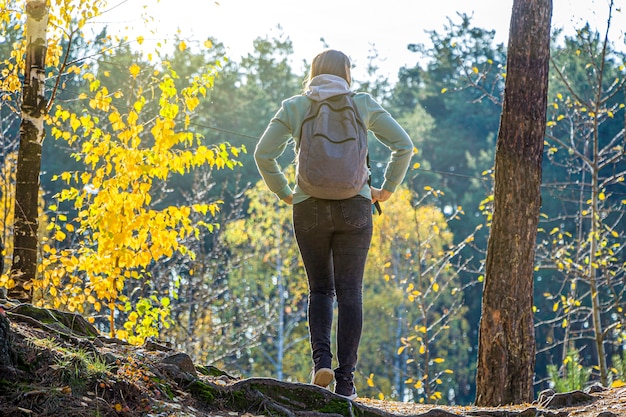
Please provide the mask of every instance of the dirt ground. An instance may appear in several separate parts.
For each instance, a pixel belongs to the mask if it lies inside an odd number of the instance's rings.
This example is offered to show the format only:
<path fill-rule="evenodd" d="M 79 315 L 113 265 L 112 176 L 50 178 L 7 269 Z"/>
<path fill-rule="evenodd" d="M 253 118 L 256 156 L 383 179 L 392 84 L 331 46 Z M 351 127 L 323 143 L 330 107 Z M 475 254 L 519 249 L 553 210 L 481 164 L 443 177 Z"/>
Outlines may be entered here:
<path fill-rule="evenodd" d="M 238 379 L 214 368 L 193 364 L 187 355 L 154 342 L 138 347 L 102 337 L 84 337 L 74 326 L 77 316 L 69 316 L 70 322 L 59 316 L 51 320 L 43 320 L 45 311 L 24 309 L 20 310 L 0 304 L 0 416 L 72 417 L 77 416 L 222 417 L 274 415 L 297 416 L 367 416 L 378 417 L 411 416 L 446 417 L 452 416 L 535 417 L 603 417 L 626 416 L 626 387 L 550 396 L 537 403 L 492 408 L 424 405 L 362 398 L 350 402 L 320 388 L 307 384 L 288 383 L 266 378 Z"/>

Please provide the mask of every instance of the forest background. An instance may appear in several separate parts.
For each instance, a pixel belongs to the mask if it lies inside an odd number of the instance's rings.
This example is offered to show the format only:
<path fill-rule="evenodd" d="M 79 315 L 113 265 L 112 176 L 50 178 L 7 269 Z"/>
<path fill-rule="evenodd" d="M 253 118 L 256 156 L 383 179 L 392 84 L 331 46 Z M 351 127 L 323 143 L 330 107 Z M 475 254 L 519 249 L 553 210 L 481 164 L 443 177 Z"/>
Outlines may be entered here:
<path fill-rule="evenodd" d="M 42 156 L 39 277 L 33 285 L 36 304 L 84 313 L 103 332 L 138 343 L 155 336 L 192 355 L 195 361 L 238 371 L 243 376 L 263 376 L 306 382 L 311 369 L 306 321 L 306 282 L 291 229 L 290 210 L 262 186 L 250 152 L 282 100 L 301 91 L 308 62 L 293 66 L 293 47 L 287 33 L 256 38 L 249 54 L 233 59 L 218 39 L 209 38 L 201 45 L 189 45 L 181 38 L 147 56 L 132 49 L 131 42 L 101 33 L 92 38 L 81 36 L 84 20 L 68 15 L 66 28 L 59 22 L 49 44 L 48 94 L 55 94 L 49 113 Z M 420 65 L 400 68 L 395 84 L 379 73 L 377 52 L 373 50 L 363 78 L 354 80 L 355 89 L 370 92 L 399 120 L 413 138 L 417 152 L 406 183 L 383 208 L 385 214 L 375 218 L 375 233 L 365 280 L 364 297 L 365 325 L 356 380 L 360 396 L 466 405 L 474 401 L 474 381 L 483 272 L 492 201 L 492 170 L 506 67 L 506 47 L 494 42 L 494 32 L 474 26 L 467 15 L 451 18 L 444 31 L 429 32 L 430 44 L 408 44 Z M 542 194 L 542 218 L 537 240 L 535 287 L 535 311 L 537 350 L 536 390 L 556 384 L 583 384 L 590 378 L 608 384 L 626 380 L 626 361 L 623 356 L 625 208 L 624 164 L 625 88 L 624 53 L 603 33 L 583 25 L 570 37 L 554 31 Z M 4 266 L 1 285 L 10 285 L 14 177 L 19 135 L 19 69 L 24 17 L 16 5 L 6 1 L 0 47 L 2 62 L 0 219 Z M 372 137 L 370 148 L 374 185 L 380 181 L 387 153 Z M 282 160 L 285 166 L 294 158 L 288 151 Z"/>

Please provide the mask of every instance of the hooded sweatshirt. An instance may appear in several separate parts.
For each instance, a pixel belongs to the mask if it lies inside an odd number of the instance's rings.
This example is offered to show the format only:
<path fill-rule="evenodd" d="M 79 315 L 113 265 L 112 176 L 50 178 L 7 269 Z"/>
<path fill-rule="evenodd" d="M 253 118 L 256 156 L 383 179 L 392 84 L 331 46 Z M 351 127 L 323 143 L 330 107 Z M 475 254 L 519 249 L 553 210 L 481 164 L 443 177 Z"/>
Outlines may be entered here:
<path fill-rule="evenodd" d="M 317 101 L 322 101 L 331 97 L 338 95 L 350 93 L 349 85 L 346 80 L 338 76 L 328 74 L 324 74 L 313 78 L 309 84 L 308 88 L 305 94 L 308 98 Z"/>
<path fill-rule="evenodd" d="M 312 78 L 305 94 L 294 96 L 283 101 L 280 108 L 271 120 L 256 146 L 254 156 L 257 167 L 268 188 L 281 200 L 293 193 L 293 205 L 301 202 L 310 197 L 295 184 L 293 190 L 276 159 L 283 154 L 289 141 L 293 138 L 297 155 L 299 147 L 301 124 L 311 104 L 311 100 L 320 101 L 336 95 L 350 93 L 349 85 L 343 78 L 328 74 L 324 74 Z M 385 170 L 382 188 L 391 192 L 403 181 L 409 166 L 413 151 L 413 145 L 408 135 L 389 113 L 385 110 L 367 93 L 356 93 L 353 98 L 362 120 L 368 130 L 372 131 L 377 139 L 392 151 Z M 370 185 L 366 184 L 358 194 L 371 200 Z"/>

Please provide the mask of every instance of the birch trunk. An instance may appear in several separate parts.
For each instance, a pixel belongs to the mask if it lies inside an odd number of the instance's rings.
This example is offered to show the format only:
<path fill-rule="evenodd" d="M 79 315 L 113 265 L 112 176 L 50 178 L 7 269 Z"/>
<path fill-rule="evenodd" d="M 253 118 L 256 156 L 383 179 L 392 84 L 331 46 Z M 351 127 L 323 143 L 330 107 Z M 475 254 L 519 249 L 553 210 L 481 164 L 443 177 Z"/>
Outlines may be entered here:
<path fill-rule="evenodd" d="M 45 60 L 47 48 L 46 33 L 48 21 L 48 11 L 45 0 L 27 0 L 26 5 L 27 18 L 25 30 L 27 41 L 22 107 L 22 120 L 20 128 L 20 141 L 16 177 L 14 240 L 14 251 L 10 275 L 16 285 L 8 291 L 9 297 L 22 301 L 31 301 L 32 295 L 29 283 L 36 277 L 37 268 L 38 226 L 38 201 L 42 143 L 45 135 L 44 120 L 46 108 L 45 93 Z"/>

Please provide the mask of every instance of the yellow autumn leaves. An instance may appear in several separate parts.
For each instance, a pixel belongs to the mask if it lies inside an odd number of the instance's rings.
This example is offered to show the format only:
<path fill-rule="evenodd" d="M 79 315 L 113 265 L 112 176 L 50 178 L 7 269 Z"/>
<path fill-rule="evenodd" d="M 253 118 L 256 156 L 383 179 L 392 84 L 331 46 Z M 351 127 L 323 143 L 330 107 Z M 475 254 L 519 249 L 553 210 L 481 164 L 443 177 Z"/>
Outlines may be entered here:
<path fill-rule="evenodd" d="M 392 198 L 383 205 L 383 215 L 375 217 L 374 233 L 369 258 L 370 265 L 381 270 L 385 281 L 400 287 L 413 315 L 406 325 L 409 333 L 400 338 L 400 344 L 395 353 L 405 361 L 407 366 L 411 366 L 414 377 L 406 379 L 405 383 L 411 385 L 420 392 L 419 401 L 438 401 L 442 396 L 439 388 L 443 383 L 443 375 L 453 374 L 453 370 L 443 367 L 445 360 L 437 354 L 439 341 L 447 331 L 446 319 L 442 316 L 440 311 L 451 312 L 449 294 L 455 295 L 454 275 L 449 273 L 445 265 L 446 257 L 451 255 L 452 235 L 447 226 L 445 216 L 436 206 L 424 203 L 425 196 L 437 198 L 443 193 L 427 185 L 421 198 L 406 188 L 399 187 Z M 375 387 L 375 379 L 372 373 L 366 380 L 370 387 Z"/>
<path fill-rule="evenodd" d="M 211 230 L 215 226 L 212 220 L 220 210 L 221 200 L 186 206 L 153 207 L 156 182 L 167 181 L 173 173 L 183 175 L 201 167 L 219 169 L 236 167 L 236 157 L 246 149 L 225 144 L 204 145 L 202 136 L 190 130 L 190 117 L 212 84 L 217 69 L 211 68 L 183 84 L 169 63 L 164 62 L 162 70 L 153 72 L 150 77 L 141 77 L 141 67 L 134 62 L 128 69 L 128 76 L 134 88 L 111 91 L 94 74 L 86 73 L 81 76 L 88 85 L 90 94 L 83 93 L 77 98 L 87 103 L 81 114 L 57 104 L 48 118 L 52 136 L 78 148 L 73 158 L 84 165 L 81 170 L 56 174 L 53 179 L 67 184 L 48 207 L 54 214 L 47 229 L 51 237 L 43 245 L 39 279 L 33 283 L 36 293 L 47 295 L 39 299 L 40 304 L 82 313 L 97 312 L 109 317 L 111 336 L 123 338 L 135 343 L 142 343 L 146 336 L 156 335 L 159 327 L 168 324 L 169 298 L 150 296 L 131 303 L 126 290 L 129 280 L 145 280 L 148 266 L 178 252 L 193 259 L 194 255 L 183 243 L 186 239 L 199 235 L 200 226 Z M 126 315 L 126 323 L 121 327 L 116 323 L 118 314 Z M 60 208 L 69 206 L 75 215 L 68 216 Z M 148 102 L 152 110 L 146 110 Z"/>

